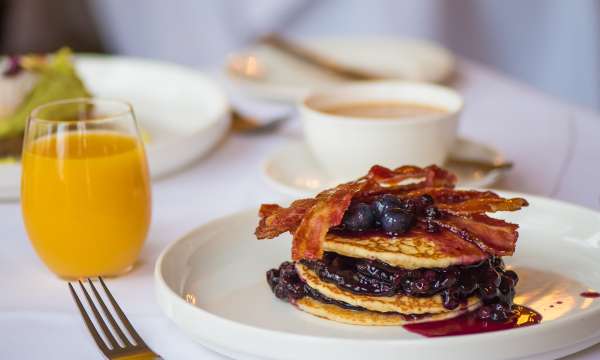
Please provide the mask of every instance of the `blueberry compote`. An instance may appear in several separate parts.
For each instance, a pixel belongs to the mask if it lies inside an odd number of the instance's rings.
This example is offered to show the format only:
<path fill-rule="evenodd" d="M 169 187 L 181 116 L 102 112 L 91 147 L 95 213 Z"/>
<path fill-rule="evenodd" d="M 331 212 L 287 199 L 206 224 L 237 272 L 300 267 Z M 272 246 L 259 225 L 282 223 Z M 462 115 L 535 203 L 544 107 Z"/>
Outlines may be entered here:
<path fill-rule="evenodd" d="M 268 284 L 276 297 L 282 300 L 287 301 L 293 304 L 299 299 L 308 296 L 324 303 L 333 304 L 347 309 L 356 310 L 364 310 L 363 308 L 351 305 L 344 302 L 338 301 L 325 296 L 310 287 L 301 280 L 292 262 L 283 262 L 278 269 L 272 269 L 268 271 L 266 275 Z"/>
<path fill-rule="evenodd" d="M 339 288 L 359 295 L 382 296 L 404 295 L 418 297 L 429 297 L 439 293 L 442 297 L 444 307 L 451 310 L 455 309 L 466 302 L 469 297 L 474 296 L 480 297 L 484 304 L 479 311 L 479 317 L 496 321 L 502 321 L 508 318 L 511 312 L 512 303 L 515 293 L 514 289 L 518 281 L 518 276 L 514 271 L 506 270 L 502 260 L 498 258 L 491 258 L 482 262 L 470 265 L 454 266 L 442 269 L 420 269 L 410 270 L 394 267 L 377 260 L 362 259 L 347 257 L 334 253 L 326 252 L 322 260 L 316 261 L 303 260 L 300 262 L 315 272 L 321 280 L 335 284 Z"/>
<path fill-rule="evenodd" d="M 277 298 L 295 304 L 297 300 L 307 296 L 323 303 L 335 305 L 346 309 L 358 311 L 365 311 L 366 309 L 358 306 L 354 306 L 347 303 L 329 298 L 310 287 L 301 280 L 292 262 L 283 262 L 278 269 L 270 269 L 266 275 L 269 286 Z M 425 314 L 419 315 L 402 315 L 408 320 L 416 320 L 428 316 Z M 391 314 L 398 314 L 396 313 L 388 313 Z"/>

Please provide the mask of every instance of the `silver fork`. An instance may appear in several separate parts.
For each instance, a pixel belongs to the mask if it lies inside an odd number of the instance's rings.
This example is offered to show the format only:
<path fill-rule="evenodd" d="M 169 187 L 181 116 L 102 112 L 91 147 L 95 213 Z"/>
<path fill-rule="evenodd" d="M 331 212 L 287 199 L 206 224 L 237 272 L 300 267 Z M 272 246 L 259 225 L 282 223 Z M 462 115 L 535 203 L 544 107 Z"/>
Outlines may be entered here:
<path fill-rule="evenodd" d="M 90 278 L 86 279 L 96 301 L 95 303 L 81 280 L 77 280 L 97 323 L 104 335 L 104 340 L 88 314 L 72 284 L 68 284 L 69 288 L 86 325 L 97 345 L 105 356 L 110 360 L 121 359 L 135 360 L 149 359 L 163 359 L 151 350 L 144 342 L 133 327 L 112 295 L 101 277 L 98 279 L 107 297 L 129 336 L 125 335 L 124 331 L 118 324 L 100 295 Z M 97 308 L 96 304 L 99 304 L 104 315 L 104 319 Z M 107 320 L 113 330 L 112 333 L 106 321 Z"/>

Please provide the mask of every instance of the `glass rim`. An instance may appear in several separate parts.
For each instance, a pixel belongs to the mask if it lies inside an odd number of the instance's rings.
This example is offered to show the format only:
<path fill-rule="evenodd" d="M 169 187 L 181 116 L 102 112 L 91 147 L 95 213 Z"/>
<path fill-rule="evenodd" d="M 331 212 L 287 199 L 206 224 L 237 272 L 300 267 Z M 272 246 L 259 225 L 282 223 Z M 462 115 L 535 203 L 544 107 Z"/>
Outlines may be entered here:
<path fill-rule="evenodd" d="M 51 101 L 36 107 L 31 111 L 28 117 L 29 121 L 41 122 L 58 124 L 63 123 L 99 123 L 112 121 L 116 118 L 125 116 L 131 114 L 135 118 L 132 104 L 126 101 L 99 97 L 78 97 L 76 98 L 64 99 Z M 71 120 L 59 119 L 50 119 L 39 116 L 40 111 L 55 106 L 73 104 L 97 104 L 102 103 L 122 106 L 125 108 L 121 111 L 115 111 L 115 112 L 105 116 L 95 118 Z"/>

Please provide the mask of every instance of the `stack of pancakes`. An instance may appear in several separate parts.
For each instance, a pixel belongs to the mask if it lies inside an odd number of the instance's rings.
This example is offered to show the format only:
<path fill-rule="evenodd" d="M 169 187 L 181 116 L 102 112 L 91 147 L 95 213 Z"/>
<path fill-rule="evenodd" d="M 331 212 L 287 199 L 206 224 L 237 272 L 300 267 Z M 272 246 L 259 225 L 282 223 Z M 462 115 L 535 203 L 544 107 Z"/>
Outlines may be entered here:
<path fill-rule="evenodd" d="M 505 321 L 511 316 L 517 276 L 516 272 L 505 269 L 502 257 L 513 255 L 518 235 L 518 225 L 489 217 L 487 213 L 499 211 L 515 211 L 527 205 L 526 200 L 519 198 L 507 199 L 488 191 L 454 190 L 455 176 L 435 166 L 424 168 L 406 166 L 392 170 L 376 166 L 364 177 L 322 192 L 314 198 L 297 200 L 287 208 L 274 204 L 264 204 L 260 210 L 260 222 L 255 232 L 258 239 L 274 238 L 285 232 L 293 234 L 292 255 L 293 260 L 267 272 L 267 281 L 276 297 L 289 302 L 305 312 L 324 318 L 344 323 L 366 325 L 400 325 L 449 319 L 476 309 L 479 319 Z M 405 184 L 407 179 L 420 179 L 420 182 Z"/>
<path fill-rule="evenodd" d="M 449 275 L 459 277 L 463 268 L 475 269 L 482 268 L 487 270 L 489 261 L 496 261 L 501 269 L 501 261 L 487 257 L 476 246 L 464 241 L 456 241 L 456 247 L 446 247 L 446 239 L 424 233 L 398 237 L 390 237 L 383 234 L 373 234 L 357 237 L 350 234 L 329 233 L 324 244 L 325 254 L 322 260 L 315 261 L 303 260 L 292 263 L 284 263 L 280 269 L 270 270 L 268 279 L 276 295 L 295 304 L 301 310 L 320 317 L 344 323 L 363 325 L 395 325 L 449 319 L 480 307 L 483 301 L 475 294 L 458 295 L 458 304 L 448 304 L 446 289 L 443 283 Z M 415 285 L 429 287 L 428 291 L 411 293 L 410 289 L 422 278 L 430 283 Z M 277 285 L 285 289 L 278 293 Z M 435 282 L 441 291 L 435 291 Z"/>

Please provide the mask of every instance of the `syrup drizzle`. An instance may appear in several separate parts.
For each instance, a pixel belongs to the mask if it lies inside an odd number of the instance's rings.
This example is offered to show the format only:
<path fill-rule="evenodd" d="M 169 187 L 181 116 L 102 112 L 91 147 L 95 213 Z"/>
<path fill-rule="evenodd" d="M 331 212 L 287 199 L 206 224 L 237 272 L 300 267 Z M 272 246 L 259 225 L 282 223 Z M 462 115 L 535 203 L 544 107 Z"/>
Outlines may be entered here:
<path fill-rule="evenodd" d="M 588 292 L 583 292 L 579 295 L 582 297 L 587 298 L 591 298 L 595 299 L 596 298 L 600 298 L 600 293 L 593 291 L 586 291 Z"/>
<path fill-rule="evenodd" d="M 477 316 L 477 312 L 472 312 L 465 314 L 453 319 L 439 321 L 405 325 L 404 328 L 409 331 L 428 337 L 453 336 L 481 333 L 504 330 L 529 326 L 539 324 L 542 319 L 542 315 L 532 309 L 519 305 L 513 305 L 513 311 L 514 315 L 507 322 L 497 322 L 484 320 L 480 320 Z"/>

